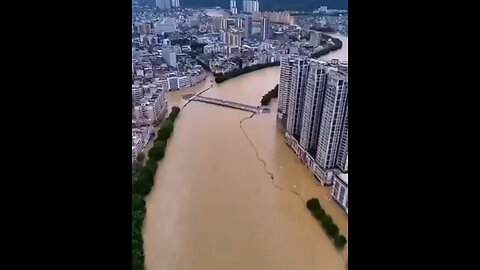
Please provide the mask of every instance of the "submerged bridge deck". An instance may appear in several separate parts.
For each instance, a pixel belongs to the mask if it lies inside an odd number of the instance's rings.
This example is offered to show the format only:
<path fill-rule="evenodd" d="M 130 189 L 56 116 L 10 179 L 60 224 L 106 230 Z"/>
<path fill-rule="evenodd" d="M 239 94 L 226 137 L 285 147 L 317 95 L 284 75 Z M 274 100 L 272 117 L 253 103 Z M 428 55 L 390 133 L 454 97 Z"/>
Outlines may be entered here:
<path fill-rule="evenodd" d="M 191 101 L 196 101 L 211 104 L 237 109 L 254 113 L 266 113 L 270 112 L 269 108 L 266 108 L 258 106 L 253 106 L 225 100 L 214 98 L 206 97 L 198 95 L 191 97 Z"/>

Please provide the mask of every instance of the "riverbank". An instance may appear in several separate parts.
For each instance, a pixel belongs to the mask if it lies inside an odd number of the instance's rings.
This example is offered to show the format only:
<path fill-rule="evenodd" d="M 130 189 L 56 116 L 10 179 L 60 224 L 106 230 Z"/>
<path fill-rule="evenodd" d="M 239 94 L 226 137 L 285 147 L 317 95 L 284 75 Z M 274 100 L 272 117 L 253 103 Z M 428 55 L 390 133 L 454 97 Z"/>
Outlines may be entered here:
<path fill-rule="evenodd" d="M 275 62 L 268 63 L 253 65 L 254 66 L 249 66 L 245 68 L 235 70 L 227 73 L 218 74 L 214 74 L 216 83 L 221 83 L 225 81 L 236 77 L 245 74 L 265 68 L 281 65 L 280 64 L 279 60 Z"/>
<path fill-rule="evenodd" d="M 167 119 L 162 123 L 162 127 L 158 131 L 154 146 L 148 152 L 148 158 L 141 168 L 132 175 L 132 270 L 143 270 L 145 267 L 142 229 L 143 229 L 145 215 L 146 215 L 145 198 L 150 192 L 154 183 L 154 177 L 158 167 L 158 162 L 164 158 L 166 144 L 173 131 L 173 125 L 180 111 L 179 107 L 173 107 Z"/>
<path fill-rule="evenodd" d="M 341 49 L 343 45 L 343 42 L 338 38 L 336 38 L 328 34 L 323 34 L 327 37 L 332 39 L 332 41 L 334 44 L 315 52 L 311 55 L 311 58 L 318 58 L 325 55 L 330 54 L 328 53 L 333 52 Z"/>
<path fill-rule="evenodd" d="M 340 254 L 315 220 L 311 216 L 298 196 L 305 199 L 316 197 L 338 226 L 341 233 L 348 238 L 348 218 L 341 208 L 330 199 L 331 188 L 320 186 L 308 169 L 303 166 L 285 143 L 283 135 L 276 127 L 274 114 L 262 114 L 243 120 L 240 128 L 240 121 L 252 114 L 244 112 L 196 102 L 192 102 L 183 109 L 175 125 L 175 135 L 171 138 L 163 160 L 158 167 L 153 188 L 146 202 L 147 212 L 144 235 L 145 261 L 148 270 L 175 269 L 263 269 L 345 269 L 343 258 L 347 257 L 348 245 Z M 220 84 L 215 84 L 202 95 L 256 106 L 264 94 L 279 82 L 279 67 L 271 67 L 237 77 Z M 167 95 L 169 105 L 183 106 L 186 102 L 181 96 L 190 93 L 197 93 L 209 86 L 208 81 L 203 86 L 183 92 L 172 92 Z M 274 186 L 270 175 L 265 172 L 265 168 L 273 174 L 275 183 L 284 190 Z M 269 104 L 271 111 L 275 111 L 277 106 L 276 99 Z M 249 141 L 241 129 L 244 129 L 254 146 Z M 257 153 L 264 163 L 257 159 Z"/>

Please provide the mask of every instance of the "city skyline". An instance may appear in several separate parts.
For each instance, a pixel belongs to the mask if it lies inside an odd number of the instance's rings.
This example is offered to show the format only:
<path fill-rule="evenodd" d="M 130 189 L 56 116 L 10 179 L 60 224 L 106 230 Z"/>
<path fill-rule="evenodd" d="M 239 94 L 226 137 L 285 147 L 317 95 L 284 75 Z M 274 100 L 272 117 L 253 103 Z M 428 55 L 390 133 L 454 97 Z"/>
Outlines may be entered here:
<path fill-rule="evenodd" d="M 321 6 L 327 6 L 332 9 L 338 9 L 343 10 L 348 9 L 348 0 L 303 0 L 301 5 L 299 5 L 299 2 L 294 0 L 259 0 L 259 9 L 263 11 L 266 10 L 273 11 L 296 10 L 312 10 L 320 7 Z M 182 0 L 182 6 L 187 7 L 197 8 L 204 7 L 220 7 L 225 9 L 229 9 L 230 5 L 229 1 L 223 0 L 204 0 L 200 1 L 194 0 Z M 237 3 L 237 7 L 243 7 L 243 0 L 239 0 Z"/>
<path fill-rule="evenodd" d="M 242 259 L 241 268 L 254 269 L 260 265 L 266 269 L 288 268 L 311 269 L 342 269 L 348 256 L 348 126 L 347 85 L 348 63 L 343 61 L 313 59 L 322 57 L 345 59 L 348 51 L 347 16 L 329 16 L 322 13 L 296 16 L 290 12 L 254 11 L 257 1 L 251 1 L 250 14 L 242 13 L 242 2 L 229 0 L 227 9 L 191 9 L 183 7 L 167 9 L 147 8 L 134 5 L 132 20 L 132 196 L 138 201 L 154 198 L 155 202 L 137 206 L 133 213 L 132 258 L 133 269 L 161 269 L 172 266 L 213 269 L 235 266 L 231 260 Z M 308 260 L 302 259 L 305 254 L 300 248 L 286 249 L 274 244 L 279 235 L 298 240 L 295 245 L 324 251 Z M 319 217 L 308 212 L 311 200 L 319 202 L 331 219 L 322 226 L 308 220 Z M 319 27 L 328 26 L 345 35 L 324 33 L 317 35 L 308 29 L 314 21 Z M 223 231 L 226 225 L 235 232 L 235 242 L 216 231 Z M 258 217 L 268 212 L 273 218 L 258 224 Z M 210 256 L 212 252 L 226 261 L 221 265 Z M 251 238 L 264 239 L 252 246 Z M 176 198 L 175 207 L 171 207 L 171 197 Z M 294 234 L 300 231 L 306 236 L 299 238 Z M 316 155 L 323 150 L 327 155 Z M 197 244 L 208 247 L 198 249 Z"/>

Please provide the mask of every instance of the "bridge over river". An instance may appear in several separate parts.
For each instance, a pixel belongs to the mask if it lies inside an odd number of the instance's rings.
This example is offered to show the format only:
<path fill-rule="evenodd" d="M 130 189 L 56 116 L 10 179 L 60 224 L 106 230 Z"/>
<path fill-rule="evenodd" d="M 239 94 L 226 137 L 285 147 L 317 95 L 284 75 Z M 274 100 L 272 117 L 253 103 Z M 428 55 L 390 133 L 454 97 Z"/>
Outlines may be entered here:
<path fill-rule="evenodd" d="M 183 98 L 188 100 L 189 102 L 192 101 L 196 101 L 226 107 L 241 110 L 250 112 L 255 113 L 269 113 L 270 109 L 266 107 L 256 106 L 249 105 L 230 101 L 214 98 L 201 96 L 199 95 L 184 95 Z"/>

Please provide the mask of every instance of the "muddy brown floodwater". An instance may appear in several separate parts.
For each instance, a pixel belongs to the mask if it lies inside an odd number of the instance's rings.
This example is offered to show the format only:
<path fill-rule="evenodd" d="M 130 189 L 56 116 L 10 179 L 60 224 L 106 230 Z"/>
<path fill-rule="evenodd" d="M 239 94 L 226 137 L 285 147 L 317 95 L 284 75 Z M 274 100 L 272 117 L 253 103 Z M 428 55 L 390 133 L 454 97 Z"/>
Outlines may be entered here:
<path fill-rule="evenodd" d="M 147 200 L 147 210 L 144 237 L 146 269 L 151 270 L 214 270 L 218 269 L 239 270 L 268 270 L 317 269 L 328 270 L 345 269 L 348 245 L 343 252 L 338 252 L 319 224 L 310 214 L 303 202 L 312 197 L 317 197 L 348 240 L 348 218 L 341 208 L 330 199 L 330 188 L 320 186 L 311 172 L 299 162 L 294 153 L 286 144 L 281 133 L 276 127 L 275 115 L 277 103 L 275 99 L 271 106 L 272 113 L 257 115 L 247 119 L 252 114 L 243 111 L 192 101 L 181 112 L 176 122 L 174 133 L 168 144 L 165 158 L 160 163 L 155 179 L 155 184 Z M 214 83 L 210 90 L 201 95 L 258 106 L 261 97 L 279 82 L 279 67 L 273 67 L 240 76 L 218 85 Z M 192 88 L 167 94 L 169 106 L 184 105 L 183 94 L 194 93 L 210 87 L 210 78 Z M 267 171 L 274 175 L 274 183 Z"/>

